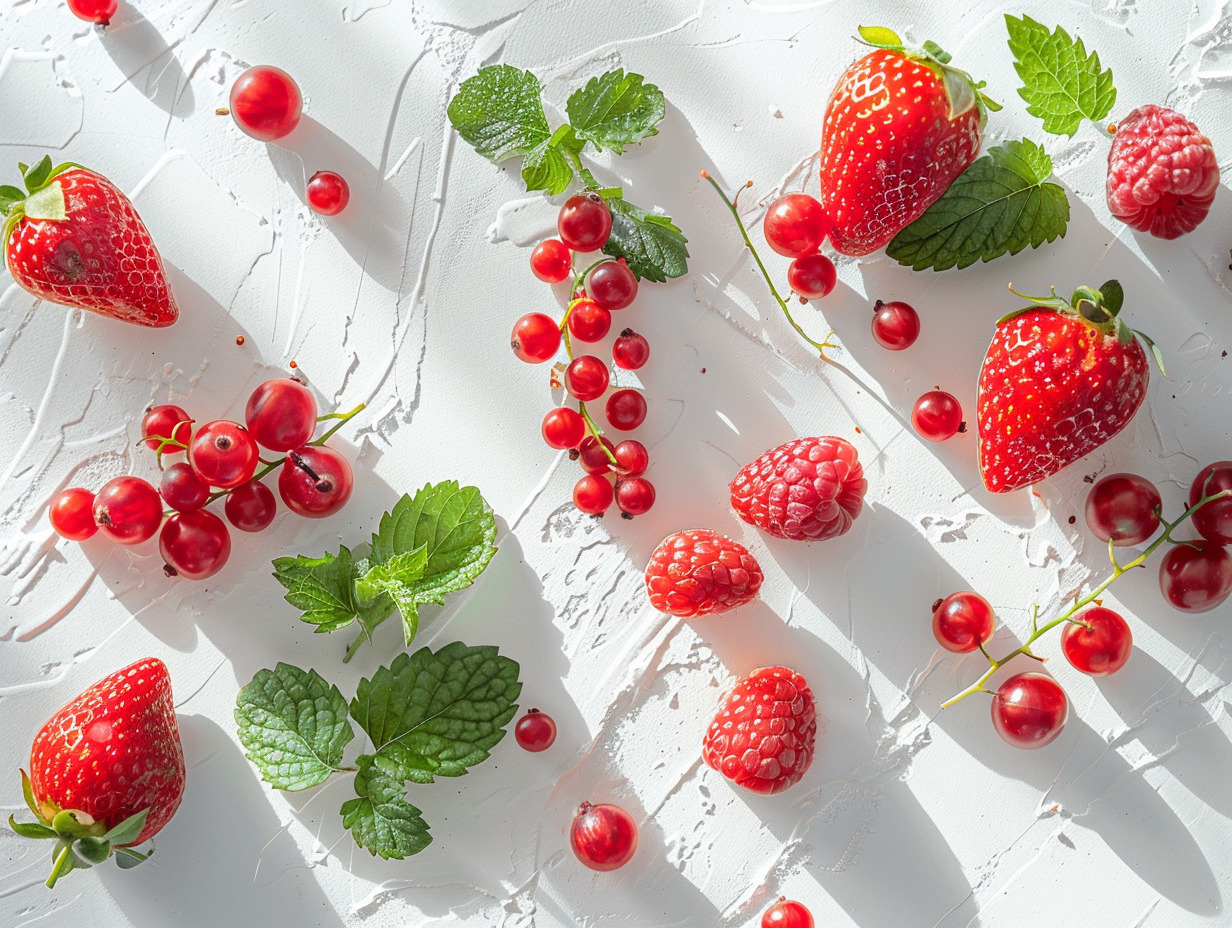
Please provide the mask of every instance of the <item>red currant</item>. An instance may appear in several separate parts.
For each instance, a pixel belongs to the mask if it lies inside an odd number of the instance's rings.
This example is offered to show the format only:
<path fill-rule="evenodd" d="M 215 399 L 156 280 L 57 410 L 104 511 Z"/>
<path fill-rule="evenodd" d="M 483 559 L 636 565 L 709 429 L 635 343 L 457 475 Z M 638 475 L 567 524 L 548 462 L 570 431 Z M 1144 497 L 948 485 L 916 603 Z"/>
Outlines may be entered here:
<path fill-rule="evenodd" d="M 246 134 L 263 141 L 273 141 L 286 136 L 296 128 L 302 113 L 302 98 L 298 85 L 284 70 L 271 66 L 255 66 L 243 72 L 233 84 L 230 95 L 230 111 L 235 122 Z"/>
<path fill-rule="evenodd" d="M 570 842 L 575 855 L 585 866 L 598 871 L 609 871 L 617 869 L 627 863 L 635 854 L 638 843 L 638 829 L 632 817 L 623 809 L 613 804 L 592 805 L 584 801 L 579 808 L 570 830 Z"/>
<path fill-rule="evenodd" d="M 567 319 L 567 327 L 572 337 L 587 343 L 597 342 L 607 335 L 611 325 L 611 313 L 591 300 L 583 299 L 576 303 L 569 312 Z"/>
<path fill-rule="evenodd" d="M 623 260 L 603 262 L 590 273 L 587 289 L 590 296 L 599 306 L 611 311 L 623 309 L 630 305 L 636 297 L 638 290 L 638 283 L 636 277 Z"/>
<path fill-rule="evenodd" d="M 271 524 L 276 514 L 277 508 L 273 492 L 263 482 L 253 479 L 229 491 L 225 499 L 224 510 L 227 519 L 235 528 L 245 532 L 259 532 Z"/>
<path fill-rule="evenodd" d="M 116 14 L 118 7 L 118 0 L 67 0 L 67 5 L 71 13 L 84 21 L 105 26 L 109 24 L 111 18 Z"/>
<path fill-rule="evenodd" d="M 560 208 L 557 225 L 560 239 L 572 251 L 586 253 L 598 250 L 606 243 L 611 231 L 612 221 L 609 207 L 596 193 L 574 195 Z"/>
<path fill-rule="evenodd" d="M 189 512 L 202 508 L 208 500 L 211 490 L 198 476 L 189 464 L 181 462 L 166 469 L 160 481 L 159 492 L 167 506 L 180 512 Z"/>
<path fill-rule="evenodd" d="M 69 541 L 83 541 L 93 536 L 98 529 L 93 517 L 94 494 L 83 488 L 69 488 L 60 493 L 51 504 L 49 514 L 51 524 L 56 533 Z"/>
<path fill-rule="evenodd" d="M 1146 541 L 1160 525 L 1159 509 L 1162 499 L 1155 486 L 1143 478 L 1132 474 L 1118 473 L 1103 477 L 1094 486 L 1088 495 L 1085 505 L 1085 518 L 1088 526 L 1096 537 L 1105 542 L 1112 540 L 1115 546 L 1132 546 Z"/>
<path fill-rule="evenodd" d="M 335 450 L 326 446 L 306 445 L 289 453 L 279 473 L 279 493 L 287 508 L 299 515 L 309 518 L 324 518 L 340 510 L 350 498 L 354 484 L 353 471 L 347 459 Z"/>
<path fill-rule="evenodd" d="M 992 607 L 985 598 L 974 592 L 964 591 L 952 594 L 939 602 L 933 613 L 933 631 L 936 639 L 943 648 L 955 653 L 967 653 L 975 650 L 990 638 L 994 629 L 995 616 Z"/>
<path fill-rule="evenodd" d="M 607 452 L 614 454 L 614 448 L 611 442 L 605 437 L 600 437 L 598 441 L 592 436 L 587 436 L 579 446 L 579 463 L 588 474 L 594 475 L 605 474 L 611 469 L 612 461 Z"/>
<path fill-rule="evenodd" d="M 515 725 L 514 733 L 517 743 L 526 751 L 536 753 L 546 750 L 554 743 L 557 733 L 556 724 L 551 717 L 535 708 L 531 708 Z"/>
<path fill-rule="evenodd" d="M 832 226 L 821 204 L 814 198 L 805 194 L 790 194 L 775 201 L 768 209 L 763 224 L 764 237 L 772 249 L 779 254 L 788 257 L 797 258 L 816 253 Z"/>
<path fill-rule="evenodd" d="M 614 343 L 612 349 L 613 359 L 616 366 L 626 370 L 633 370 L 640 369 L 647 362 L 650 352 L 650 347 L 645 337 L 626 327 Z"/>
<path fill-rule="evenodd" d="M 531 255 L 531 271 L 539 280 L 552 284 L 563 282 L 570 275 L 572 268 L 572 258 L 568 247 L 562 242 L 556 239 L 546 239 L 535 247 Z"/>
<path fill-rule="evenodd" d="M 573 500 L 575 507 L 584 513 L 594 515 L 601 515 L 607 510 L 613 501 L 614 495 L 612 484 L 604 476 L 589 474 L 579 479 L 573 491 Z"/>
<path fill-rule="evenodd" d="M 199 477 L 209 485 L 224 489 L 230 489 L 252 478 L 259 463 L 259 450 L 256 443 L 245 428 L 230 420 L 215 420 L 198 429 L 189 446 L 188 461 Z"/>
<path fill-rule="evenodd" d="M 222 520 L 208 510 L 200 509 L 192 512 L 178 513 L 170 517 L 162 528 L 159 540 L 160 553 L 171 571 L 189 580 L 202 580 L 214 575 L 227 563 L 231 550 L 230 534 Z"/>
<path fill-rule="evenodd" d="M 314 395 L 305 385 L 294 379 L 280 378 L 262 383 L 251 394 L 245 408 L 245 423 L 252 438 L 262 446 L 276 452 L 285 452 L 304 444 L 310 440 L 317 427 L 318 406 Z"/>
<path fill-rule="evenodd" d="M 769 908 L 762 916 L 761 928 L 814 928 L 814 921 L 810 912 L 803 904 L 780 897 L 777 903 Z"/>
<path fill-rule="evenodd" d="M 1127 622 L 1117 613 L 1107 608 L 1095 606 L 1087 609 L 1077 615 L 1073 621 L 1065 624 L 1061 637 L 1062 650 L 1069 663 L 1083 673 L 1093 676 L 1106 676 L 1122 668 L 1129 659 L 1132 649 L 1132 634 Z"/>
<path fill-rule="evenodd" d="M 1040 748 L 1050 743 L 1061 733 L 1067 719 L 1068 703 L 1063 690 L 1051 677 L 1035 672 L 1019 673 L 1006 680 L 999 688 L 993 699 L 991 711 L 993 724 L 1000 736 L 1009 744 L 1026 749 Z"/>
<path fill-rule="evenodd" d="M 835 266 L 830 259 L 819 253 L 795 258 L 788 267 L 787 276 L 789 288 L 799 296 L 809 300 L 825 298 L 833 289 L 837 278 Z"/>
<path fill-rule="evenodd" d="M 886 302 L 879 300 L 875 303 L 872 321 L 872 333 L 875 341 L 884 348 L 894 351 L 903 350 L 914 344 L 920 334 L 920 321 L 917 313 L 909 304 L 900 301 Z"/>
<path fill-rule="evenodd" d="M 1191 518 L 1195 530 L 1205 539 L 1221 545 L 1232 545 L 1232 496 L 1217 500 L 1212 500 L 1197 510 Z M 1189 493 L 1189 506 L 1195 505 L 1205 496 L 1212 496 L 1223 491 L 1232 490 L 1232 461 L 1219 461 L 1205 467 L 1195 478 Z"/>
<path fill-rule="evenodd" d="M 609 385 L 609 369 L 599 358 L 589 355 L 584 355 L 576 358 L 569 364 L 564 373 L 564 386 L 571 396 L 584 402 L 596 399 L 606 391 Z"/>
<path fill-rule="evenodd" d="M 142 420 L 142 436 L 148 439 L 144 444 L 152 450 L 159 451 L 161 446 L 163 454 L 174 454 L 184 450 L 191 438 L 192 432 L 191 426 L 193 421 L 187 412 L 177 405 L 165 404 L 148 408 Z M 170 445 L 163 445 L 163 441 L 176 441 L 185 447 Z"/>
<path fill-rule="evenodd" d="M 550 447 L 561 450 L 575 448 L 584 439 L 586 432 L 585 419 L 576 411 L 567 407 L 552 408 L 545 416 L 541 428 L 543 439 Z"/>
<path fill-rule="evenodd" d="M 615 489 L 615 501 L 623 516 L 629 518 L 646 513 L 653 507 L 656 497 L 655 489 L 649 481 L 639 476 L 630 476 L 618 479 Z"/>
<path fill-rule="evenodd" d="M 647 415 L 647 403 L 644 397 L 639 391 L 631 389 L 621 389 L 611 394 L 605 405 L 606 418 L 613 428 L 622 431 L 628 431 L 636 428 L 643 423 Z"/>
<path fill-rule="evenodd" d="M 523 361 L 530 363 L 540 363 L 548 360 L 554 356 L 559 348 L 561 339 L 560 330 L 555 320 L 543 313 L 530 313 L 520 318 L 515 324 L 511 339 L 511 346 L 516 356 Z"/>
<path fill-rule="evenodd" d="M 946 392 L 937 390 L 926 393 L 917 400 L 912 413 L 912 425 L 924 439 L 934 442 L 945 441 L 961 430 L 963 424 L 961 407 L 956 398 Z"/>
<path fill-rule="evenodd" d="M 332 216 L 341 212 L 348 206 L 350 195 L 349 186 L 344 178 L 338 173 L 326 170 L 317 172 L 309 179 L 306 190 L 307 203 L 313 211 L 321 215 Z"/>
<path fill-rule="evenodd" d="M 1208 541 L 1192 541 L 1171 547 L 1160 563 L 1159 581 L 1162 594 L 1172 607 L 1185 612 L 1198 613 L 1210 611 L 1226 601 L 1232 588 L 1232 559 L 1224 548 Z"/>
<path fill-rule="evenodd" d="M 637 440 L 627 439 L 618 443 L 613 450 L 617 463 L 616 468 L 621 474 L 629 476 L 638 476 L 645 472 L 649 464 L 649 456 L 647 450 L 643 444 Z"/>
<path fill-rule="evenodd" d="M 94 521 L 104 536 L 117 543 L 124 545 L 135 545 L 151 539 L 157 532 L 163 516 L 162 501 L 156 489 L 146 480 L 132 476 L 121 476 L 108 481 L 95 496 L 93 511 Z"/>

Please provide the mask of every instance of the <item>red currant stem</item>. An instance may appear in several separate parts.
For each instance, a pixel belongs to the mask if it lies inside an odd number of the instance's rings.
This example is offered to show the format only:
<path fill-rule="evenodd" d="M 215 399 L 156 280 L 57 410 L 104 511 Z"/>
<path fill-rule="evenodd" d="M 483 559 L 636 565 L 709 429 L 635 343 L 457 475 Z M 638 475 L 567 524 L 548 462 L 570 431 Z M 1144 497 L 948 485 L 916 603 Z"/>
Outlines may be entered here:
<path fill-rule="evenodd" d="M 1030 645 L 1057 626 L 1073 621 L 1074 615 L 1086 606 L 1097 600 L 1112 583 L 1124 574 L 1142 565 L 1162 546 L 1171 541 L 1171 533 L 1203 506 L 1213 501 L 1224 498 L 1232 498 L 1232 490 L 1225 490 L 1212 495 L 1205 496 L 1187 510 L 1173 522 L 1162 521 L 1164 532 L 1135 559 L 1123 565 L 1114 564 L 1113 572 L 1099 584 L 1083 596 L 1076 598 L 1074 603 L 1057 617 L 1040 627 L 1033 617 L 1033 632 L 1020 646 L 999 659 L 990 659 L 989 669 L 972 685 L 944 702 L 941 708 L 946 708 L 977 692 L 988 692 L 983 685 L 1000 669 L 1019 654 L 1040 659 L 1030 651 Z"/>
<path fill-rule="evenodd" d="M 598 445 L 604 452 L 611 464 L 615 465 L 619 463 L 612 450 L 607 447 L 602 441 L 600 437 L 604 431 L 596 424 L 588 411 L 584 402 L 579 401 L 579 411 L 585 421 L 588 431 L 592 436 Z"/>

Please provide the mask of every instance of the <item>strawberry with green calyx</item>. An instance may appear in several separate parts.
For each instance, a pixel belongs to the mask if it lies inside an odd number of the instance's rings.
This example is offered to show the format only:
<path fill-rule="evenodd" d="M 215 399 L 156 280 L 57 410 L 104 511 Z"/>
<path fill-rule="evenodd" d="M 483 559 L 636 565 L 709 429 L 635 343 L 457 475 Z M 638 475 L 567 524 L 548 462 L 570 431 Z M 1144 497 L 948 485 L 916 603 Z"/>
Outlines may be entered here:
<path fill-rule="evenodd" d="M 54 166 L 49 156 L 31 168 L 20 164 L 26 190 L 7 185 L 0 186 L 0 212 L 5 218 L 3 242 L 7 267 L 14 280 L 36 298 L 149 327 L 165 327 L 175 322 L 179 312 L 168 284 L 162 262 L 148 231 L 129 199 L 105 177 L 72 162 Z"/>
<path fill-rule="evenodd" d="M 1047 478 L 1102 445 L 1127 425 L 1145 398 L 1150 368 L 1138 338 L 1149 348 L 1163 373 L 1162 356 L 1149 337 L 1130 328 L 1119 316 L 1124 297 L 1120 283 L 1112 279 L 1099 288 L 1079 287 L 1068 301 L 1055 294 L 1041 299 L 1013 292 L 1034 304 L 1000 319 L 982 366 L 977 390 L 977 410 L 979 466 L 985 486 L 992 492 L 1010 492 Z"/>
<path fill-rule="evenodd" d="M 153 837 L 172 818 L 182 799 L 185 782 L 185 768 L 167 668 L 156 658 L 147 658 L 118 671 L 91 686 L 53 715 L 35 737 L 31 751 L 29 776 L 22 770 L 23 794 L 36 822 L 18 822 L 10 815 L 9 824 L 23 838 L 54 840 L 49 887 L 70 870 L 87 869 L 114 856 L 118 865 L 127 869 L 144 861 L 152 851 L 137 851 L 133 847 Z"/>
<path fill-rule="evenodd" d="M 981 91 L 985 85 L 951 65 L 951 56 L 931 41 L 919 49 L 909 49 L 893 31 L 879 27 L 860 27 L 861 39 L 875 50 L 851 65 L 839 80 L 827 106 L 820 155 L 821 201 L 832 221 L 831 242 L 838 253 L 861 256 L 882 247 L 937 200 L 978 155 L 987 111 L 1001 108 Z"/>

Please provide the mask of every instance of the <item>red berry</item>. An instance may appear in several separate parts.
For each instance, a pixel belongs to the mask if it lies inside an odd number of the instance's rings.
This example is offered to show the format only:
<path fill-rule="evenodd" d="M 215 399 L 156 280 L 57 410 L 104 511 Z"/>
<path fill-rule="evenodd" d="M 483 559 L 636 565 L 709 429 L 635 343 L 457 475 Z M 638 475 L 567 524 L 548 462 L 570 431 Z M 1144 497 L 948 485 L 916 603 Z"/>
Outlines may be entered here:
<path fill-rule="evenodd" d="M 94 494 L 83 488 L 69 488 L 58 494 L 49 509 L 49 516 L 52 527 L 62 537 L 71 541 L 83 541 L 93 536 L 98 529 L 93 517 Z"/>
<path fill-rule="evenodd" d="M 645 337 L 635 332 L 631 329 L 626 328 L 621 333 L 620 337 L 614 342 L 612 351 L 614 363 L 619 367 L 626 370 L 635 370 L 644 366 L 648 359 L 650 352 L 649 344 Z"/>
<path fill-rule="evenodd" d="M 967 653 L 975 650 L 989 639 L 993 633 L 995 617 L 992 607 L 985 598 L 974 592 L 964 591 L 952 594 L 939 602 L 933 612 L 932 620 L 934 636 L 942 647 L 954 653 Z"/>
<path fill-rule="evenodd" d="M 199 477 L 208 485 L 224 489 L 230 489 L 252 478 L 259 463 L 259 450 L 256 443 L 245 428 L 229 420 L 215 420 L 198 429 L 189 446 L 188 461 Z"/>
<path fill-rule="evenodd" d="M 567 200 L 558 214 L 558 230 L 561 241 L 572 251 L 586 253 L 598 250 L 606 243 L 611 231 L 612 221 L 609 207 L 596 193 L 575 195 Z"/>
<path fill-rule="evenodd" d="M 607 510 L 613 501 L 614 495 L 612 485 L 604 476 L 589 474 L 579 479 L 573 491 L 573 500 L 575 507 L 584 513 L 592 515 L 601 515 Z"/>
<path fill-rule="evenodd" d="M 572 269 L 572 258 L 568 247 L 556 239 L 547 239 L 535 246 L 531 256 L 531 271 L 539 280 L 553 284 L 564 281 L 570 274 Z"/>
<path fill-rule="evenodd" d="M 1160 525 L 1159 510 L 1161 498 L 1155 486 L 1145 479 L 1132 474 L 1118 473 L 1100 478 L 1088 495 L 1084 510 L 1087 525 L 1095 536 L 1105 542 L 1112 540 L 1115 546 L 1132 546 L 1146 541 Z"/>
<path fill-rule="evenodd" d="M 763 915 L 760 928 L 814 928 L 814 920 L 808 909 L 800 902 L 784 900 L 781 896 L 779 901 L 768 909 Z"/>
<path fill-rule="evenodd" d="M 1232 558 L 1224 548 L 1208 541 L 1193 541 L 1173 546 L 1161 561 L 1159 575 L 1160 588 L 1166 600 L 1175 608 L 1184 612 L 1199 613 L 1210 611 L 1226 601 L 1232 588 Z"/>
<path fill-rule="evenodd" d="M 560 330 L 555 320 L 542 313 L 533 313 L 522 316 L 515 324 L 511 339 L 511 346 L 516 356 L 527 363 L 540 363 L 548 360 L 554 356 L 559 348 L 561 339 Z"/>
<path fill-rule="evenodd" d="M 637 440 L 627 439 L 617 443 L 613 451 L 617 461 L 616 470 L 623 475 L 634 476 L 644 474 L 649 464 L 649 456 L 647 450 L 643 444 Z"/>
<path fill-rule="evenodd" d="M 830 223 L 821 204 L 813 197 L 803 194 L 790 194 L 779 199 L 768 208 L 763 224 L 763 231 L 766 241 L 775 252 L 786 257 L 800 258 L 817 252 L 829 230 Z"/>
<path fill-rule="evenodd" d="M 1052 678 L 1040 673 L 1028 672 L 1018 674 L 1006 680 L 999 688 L 992 701 L 991 712 L 993 724 L 999 735 L 1009 744 L 1026 749 L 1040 748 L 1050 743 L 1061 733 L 1068 716 L 1068 702 L 1063 690 Z"/>
<path fill-rule="evenodd" d="M 159 545 L 160 553 L 166 563 L 176 574 L 191 580 L 202 580 L 214 575 L 227 563 L 231 549 L 230 535 L 223 521 L 207 509 L 200 509 L 192 512 L 178 513 L 168 519 L 160 534 Z"/>
<path fill-rule="evenodd" d="M 556 725 L 553 718 L 533 707 L 515 725 L 514 733 L 517 743 L 526 751 L 536 753 L 544 751 L 554 743 L 557 733 Z"/>
<path fill-rule="evenodd" d="M 821 299 L 828 295 L 833 289 L 837 280 L 835 267 L 832 261 L 824 255 L 819 253 L 796 258 L 790 263 L 787 273 L 788 286 L 799 296 L 809 300 Z"/>
<path fill-rule="evenodd" d="M 647 404 L 645 398 L 639 391 L 631 389 L 621 389 L 613 393 L 607 400 L 605 406 L 606 418 L 613 428 L 622 431 L 628 431 L 636 428 L 644 422 L 647 414 Z"/>
<path fill-rule="evenodd" d="M 279 493 L 284 503 L 293 513 L 309 518 L 324 518 L 340 510 L 350 498 L 354 484 L 353 471 L 347 459 L 335 450 L 326 446 L 305 445 L 289 453 L 279 473 Z"/>
<path fill-rule="evenodd" d="M 879 300 L 875 303 L 872 321 L 872 333 L 875 341 L 884 348 L 894 351 L 903 350 L 914 344 L 920 334 L 920 321 L 917 313 L 909 304 L 900 301 L 886 302 Z"/>
<path fill-rule="evenodd" d="M 960 431 L 963 425 L 961 407 L 956 398 L 946 392 L 937 390 L 926 393 L 917 400 L 912 413 L 912 424 L 921 437 L 933 442 L 939 442 L 947 440 Z"/>
<path fill-rule="evenodd" d="M 271 524 L 276 514 L 277 506 L 273 492 L 260 481 L 253 479 L 229 491 L 225 498 L 224 511 L 228 521 L 236 528 L 245 532 L 259 532 Z"/>
<path fill-rule="evenodd" d="M 614 455 L 614 445 L 605 437 L 600 437 L 598 441 L 592 436 L 587 436 L 579 446 L 579 463 L 586 472 L 593 475 L 605 474 L 611 469 L 612 459 L 605 451 L 610 452 Z"/>
<path fill-rule="evenodd" d="M 70 11 L 77 17 L 85 21 L 105 26 L 109 24 L 111 18 L 116 14 L 118 7 L 118 0 L 67 0 L 67 5 Z"/>
<path fill-rule="evenodd" d="M 257 66 L 244 71 L 233 84 L 230 95 L 230 111 L 235 122 L 246 134 L 263 141 L 273 141 L 286 136 L 294 130 L 300 119 L 302 111 L 302 98 L 298 85 L 284 70 L 270 66 Z"/>
<path fill-rule="evenodd" d="M 612 871 L 626 864 L 635 854 L 638 844 L 638 829 L 632 817 L 620 807 L 610 804 L 592 805 L 585 801 L 580 807 L 571 827 L 570 836 L 571 846 L 579 861 L 591 869 L 599 871 Z"/>
<path fill-rule="evenodd" d="M 1118 613 L 1103 607 L 1091 607 L 1078 614 L 1073 621 L 1065 624 L 1061 637 L 1062 650 L 1069 663 L 1083 673 L 1093 676 L 1106 676 L 1122 668 L 1129 659 L 1132 649 L 1132 633 L 1127 623 Z"/>
<path fill-rule="evenodd" d="M 688 618 L 729 611 L 752 601 L 757 595 L 763 580 L 763 573 L 756 560 L 743 545 L 710 530 L 692 530 L 678 532 L 665 538 L 655 549 L 646 568 L 646 584 L 651 605 L 660 612 Z"/>
<path fill-rule="evenodd" d="M 576 358 L 569 364 L 564 373 L 564 386 L 571 396 L 584 402 L 596 399 L 606 391 L 609 385 L 609 372 L 607 366 L 598 358 L 587 354 Z"/>
<path fill-rule="evenodd" d="M 210 493 L 210 487 L 203 482 L 189 464 L 180 462 L 166 469 L 160 481 L 159 492 L 167 506 L 180 512 L 189 512 L 202 508 L 208 500 Z"/>
<path fill-rule="evenodd" d="M 629 476 L 618 479 L 615 489 L 615 500 L 624 517 L 632 517 L 643 514 L 653 507 L 656 497 L 655 489 L 649 481 L 639 476 Z"/>
<path fill-rule="evenodd" d="M 550 409 L 543 419 L 541 430 L 543 439 L 550 447 L 563 450 L 577 447 L 586 435 L 585 419 L 576 411 L 566 406 Z"/>
<path fill-rule="evenodd" d="M 622 260 L 605 262 L 601 264 L 590 273 L 587 290 L 591 298 L 600 306 L 611 311 L 616 311 L 627 307 L 635 300 L 638 290 L 637 278 Z"/>
<path fill-rule="evenodd" d="M 307 203 L 313 211 L 321 215 L 332 216 L 342 212 L 349 203 L 350 194 L 348 182 L 339 174 L 332 171 L 318 171 L 309 179 L 306 190 Z"/>
<path fill-rule="evenodd" d="M 567 319 L 567 327 L 572 337 L 584 342 L 596 342 L 606 336 L 611 326 L 611 316 L 609 311 L 591 300 L 583 299 L 576 303 L 569 312 Z"/>
<path fill-rule="evenodd" d="M 108 481 L 95 496 L 93 511 L 94 521 L 104 536 L 119 544 L 134 545 L 149 540 L 157 532 L 163 516 L 162 501 L 157 491 L 149 482 L 135 476 L 121 476 Z"/>
<path fill-rule="evenodd" d="M 148 439 L 144 444 L 152 450 L 158 451 L 163 446 L 162 454 L 175 454 L 186 449 L 173 445 L 162 446 L 162 441 L 176 441 L 186 447 L 191 438 L 192 432 L 191 426 L 193 421 L 187 412 L 177 405 L 165 404 L 151 407 L 147 410 L 142 421 L 142 436 Z"/>
<path fill-rule="evenodd" d="M 1195 530 L 1205 539 L 1221 545 L 1232 545 L 1232 495 L 1226 498 L 1210 501 L 1194 512 L 1191 518 Z M 1189 505 L 1193 506 L 1206 496 L 1211 496 L 1232 489 L 1232 461 L 1219 461 L 1209 465 L 1199 472 L 1190 488 Z"/>
<path fill-rule="evenodd" d="M 285 452 L 309 442 L 316 429 L 318 410 L 316 399 L 309 388 L 295 379 L 279 378 L 262 383 L 252 393 L 246 405 L 245 422 L 250 435 L 262 446 L 276 452 Z"/>

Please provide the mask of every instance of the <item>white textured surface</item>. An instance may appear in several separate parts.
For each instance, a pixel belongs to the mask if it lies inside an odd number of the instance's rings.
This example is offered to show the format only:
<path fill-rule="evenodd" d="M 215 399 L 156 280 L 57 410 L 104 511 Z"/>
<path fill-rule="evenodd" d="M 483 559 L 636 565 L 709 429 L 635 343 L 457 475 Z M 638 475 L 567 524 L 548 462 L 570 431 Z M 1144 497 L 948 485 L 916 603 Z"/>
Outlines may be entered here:
<path fill-rule="evenodd" d="M 15 0 L 0 10 L 0 164 L 5 178 L 49 148 L 104 172 L 134 197 L 167 262 L 183 317 L 171 331 L 146 331 L 40 304 L 0 280 L 0 572 L 7 601 L 0 619 L 0 751 L 4 815 L 21 805 L 16 771 L 41 720 L 86 684 L 132 659 L 155 653 L 171 665 L 190 770 L 187 798 L 149 865 L 125 874 L 109 867 L 44 890 L 45 853 L 0 835 L 0 924 L 6 926 L 747 926 L 780 891 L 807 902 L 821 926 L 1188 926 L 1224 924 L 1232 882 L 1228 606 L 1196 618 L 1166 608 L 1150 568 L 1119 582 L 1111 600 L 1131 616 L 1137 648 L 1125 672 L 1098 684 L 1069 669 L 1052 638 L 1041 650 L 1073 701 L 1069 727 L 1051 748 L 1025 754 L 998 741 L 979 698 L 938 715 L 939 701 L 979 675 L 979 660 L 940 653 L 927 623 L 933 599 L 966 586 L 986 593 L 1010 627 L 995 642 L 1002 651 L 1037 599 L 1048 612 L 1106 564 L 1082 528 L 1083 474 L 1127 468 L 1156 480 L 1173 506 L 1202 463 L 1229 456 L 1232 205 L 1225 190 L 1199 232 L 1171 245 L 1133 236 L 1108 218 L 1102 194 L 1106 140 L 1088 125 L 1072 140 L 1048 139 L 1074 212 L 1063 243 L 963 272 L 913 274 L 881 258 L 841 264 L 839 290 L 800 318 L 820 336 L 833 324 L 847 349 L 840 358 L 899 413 L 937 383 L 972 407 L 976 372 L 994 320 L 1015 305 L 1004 284 L 1033 292 L 1120 277 L 1132 323 L 1158 339 L 1174 379 L 1154 378 L 1147 405 L 1122 437 L 1032 493 L 993 499 L 978 486 L 972 433 L 940 446 L 922 443 L 863 388 L 810 360 L 770 302 L 699 168 L 765 199 L 781 186 L 815 188 L 812 158 L 830 85 L 859 49 L 849 38 L 859 23 L 882 23 L 943 44 L 1007 106 L 991 120 L 990 139 L 1041 133 L 1017 97 L 1000 14 L 1006 9 L 1072 28 L 1114 69 L 1120 93 L 1114 118 L 1147 101 L 1185 109 L 1227 158 L 1232 151 L 1232 3 L 1215 0 L 979 0 L 958 4 L 898 0 L 137 0 L 103 37 L 69 16 L 60 0 Z M 412 789 L 436 842 L 408 862 L 380 862 L 354 849 L 337 816 L 347 782 L 292 796 L 266 791 L 235 742 L 230 714 L 237 687 L 280 658 L 313 665 L 347 692 L 396 647 L 394 624 L 344 670 L 345 636 L 312 636 L 267 574 L 269 557 L 361 538 L 399 493 L 445 477 L 478 484 L 501 517 L 501 551 L 475 588 L 426 618 L 420 642 L 496 643 L 523 664 L 524 701 L 555 716 L 561 736 L 547 755 L 526 755 L 509 739 L 467 778 Z M 660 135 L 599 172 L 644 206 L 662 206 L 691 236 L 691 277 L 643 291 L 623 317 L 653 342 L 645 377 L 657 508 L 634 523 L 581 519 L 567 503 L 575 469 L 541 446 L 537 425 L 549 401 L 543 371 L 517 363 L 506 346 L 511 320 L 554 299 L 527 271 L 528 247 L 552 227 L 554 208 L 450 137 L 442 112 L 458 81 L 495 60 L 535 69 L 557 107 L 576 83 L 618 64 L 645 74 L 670 100 Z M 342 516 L 314 524 L 283 514 L 270 532 L 237 539 L 232 565 L 207 584 L 165 581 L 155 552 L 56 542 L 44 510 L 59 488 L 153 470 L 149 452 L 133 453 L 141 409 L 169 397 L 204 418 L 238 414 L 250 387 L 294 359 L 326 401 L 371 408 L 343 433 L 360 488 Z M 825 728 L 815 764 L 799 787 L 774 799 L 738 794 L 698 760 L 699 741 L 722 684 L 768 662 L 790 662 L 812 682 Z M 870 506 L 846 538 L 810 547 L 761 539 L 728 512 L 725 486 L 739 464 L 797 434 L 852 437 L 868 469 Z M 736 614 L 683 625 L 650 612 L 641 593 L 641 564 L 662 534 L 704 524 L 748 542 L 768 574 L 762 600 Z M 283 146 L 256 143 L 215 112 L 241 68 L 258 62 L 284 66 L 303 86 L 307 118 Z M 582 799 L 619 801 L 642 823 L 641 851 L 624 871 L 596 876 L 575 863 L 565 841 L 572 810 Z M 875 297 L 910 300 L 925 319 L 921 342 L 902 355 L 876 348 L 866 324 Z M 305 179 L 321 167 L 341 171 L 352 183 L 352 207 L 335 221 L 314 219 L 301 200 Z"/>

